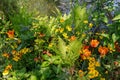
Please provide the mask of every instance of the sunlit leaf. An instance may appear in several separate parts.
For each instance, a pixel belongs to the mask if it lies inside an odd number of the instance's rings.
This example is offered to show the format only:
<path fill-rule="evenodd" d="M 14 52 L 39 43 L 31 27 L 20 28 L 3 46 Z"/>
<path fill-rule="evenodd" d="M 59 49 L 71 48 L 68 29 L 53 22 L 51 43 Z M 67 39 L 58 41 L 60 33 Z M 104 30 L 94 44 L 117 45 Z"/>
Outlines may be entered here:
<path fill-rule="evenodd" d="M 120 14 L 116 16 L 112 19 L 115 20 L 120 20 Z"/>
<path fill-rule="evenodd" d="M 112 38 L 113 42 L 117 41 L 118 37 L 114 34 L 112 34 Z"/>

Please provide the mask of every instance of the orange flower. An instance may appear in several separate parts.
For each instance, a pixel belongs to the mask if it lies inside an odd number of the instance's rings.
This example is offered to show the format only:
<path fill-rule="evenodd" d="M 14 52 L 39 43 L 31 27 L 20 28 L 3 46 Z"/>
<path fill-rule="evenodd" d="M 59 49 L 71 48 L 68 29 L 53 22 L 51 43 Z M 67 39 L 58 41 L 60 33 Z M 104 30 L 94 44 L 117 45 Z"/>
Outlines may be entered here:
<path fill-rule="evenodd" d="M 78 70 L 80 71 L 78 72 L 80 77 L 83 77 L 84 76 L 84 72 L 82 70 Z"/>
<path fill-rule="evenodd" d="M 87 59 L 82 53 L 80 56 L 82 60 L 83 60 Z"/>
<path fill-rule="evenodd" d="M 9 58 L 11 56 L 9 55 L 11 54 L 5 53 L 1 55 L 4 57 Z"/>
<path fill-rule="evenodd" d="M 44 37 L 46 35 L 42 33 L 39 34 L 40 37 Z"/>
<path fill-rule="evenodd" d="M 10 64 L 4 69 L 9 70 L 13 69 L 12 68 L 12 64 Z"/>
<path fill-rule="evenodd" d="M 7 34 L 9 38 L 14 38 L 14 30 L 10 30 L 5 34 Z"/>
<path fill-rule="evenodd" d="M 12 55 L 14 55 L 18 52 L 16 50 L 12 50 Z"/>
<path fill-rule="evenodd" d="M 70 39 L 70 41 L 73 41 L 77 38 L 75 36 L 71 36 Z"/>
<path fill-rule="evenodd" d="M 60 19 L 60 21 L 62 24 L 65 20 L 64 19 Z"/>
<path fill-rule="evenodd" d="M 107 47 L 102 47 L 101 45 L 98 49 L 98 51 L 102 57 L 103 56 L 106 55 L 108 52 L 109 51 Z"/>
<path fill-rule="evenodd" d="M 81 57 L 83 60 L 86 59 L 91 56 L 91 51 L 88 49 L 84 49 L 83 52 L 83 54 L 81 54 Z"/>
<path fill-rule="evenodd" d="M 89 57 L 91 55 L 91 51 L 87 49 L 85 49 L 84 48 L 83 53 L 86 57 Z"/>
<path fill-rule="evenodd" d="M 94 48 L 98 46 L 99 45 L 99 41 L 97 40 L 91 40 L 90 44 L 92 48 L 93 46 Z"/>

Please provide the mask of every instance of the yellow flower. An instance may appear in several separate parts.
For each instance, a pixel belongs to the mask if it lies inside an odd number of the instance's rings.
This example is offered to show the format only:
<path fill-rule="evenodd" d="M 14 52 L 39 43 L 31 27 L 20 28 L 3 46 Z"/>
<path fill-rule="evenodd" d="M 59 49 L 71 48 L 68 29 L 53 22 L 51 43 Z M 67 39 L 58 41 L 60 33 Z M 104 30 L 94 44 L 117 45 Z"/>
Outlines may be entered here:
<path fill-rule="evenodd" d="M 20 58 L 21 57 L 15 56 L 17 57 L 13 57 L 13 60 L 17 62 Z"/>
<path fill-rule="evenodd" d="M 60 19 L 60 21 L 62 24 L 65 20 L 64 19 Z"/>
<path fill-rule="evenodd" d="M 100 73 L 96 70 L 91 70 L 87 73 L 89 74 L 89 78 L 91 79 L 97 77 L 99 74 Z"/>
<path fill-rule="evenodd" d="M 63 33 L 63 35 L 62 33 L 63 37 L 67 39 L 68 38 L 67 33 Z"/>
<path fill-rule="evenodd" d="M 90 66 L 89 65 L 88 70 L 94 70 L 96 68 L 94 66 Z"/>
<path fill-rule="evenodd" d="M 86 35 L 87 34 L 82 34 L 82 37 L 85 37 Z"/>
<path fill-rule="evenodd" d="M 49 47 L 52 47 L 53 45 L 53 43 L 51 43 L 50 42 Z"/>
<path fill-rule="evenodd" d="M 25 53 L 29 52 L 29 48 L 24 48 L 20 50 L 19 53 L 23 54 L 27 54 Z"/>
<path fill-rule="evenodd" d="M 100 65 L 100 64 L 97 60 L 95 63 L 95 66 L 99 67 Z"/>
<path fill-rule="evenodd" d="M 59 30 L 61 34 L 64 30 L 64 28 L 61 28 Z"/>
<path fill-rule="evenodd" d="M 88 23 L 88 20 L 86 20 L 84 21 L 82 22 L 86 24 Z"/>
<path fill-rule="evenodd" d="M 96 78 L 99 74 L 99 73 L 96 69 L 95 71 L 95 76 Z"/>
<path fill-rule="evenodd" d="M 10 64 L 7 66 L 6 66 L 5 70 L 11 70 L 12 69 L 12 65 Z"/>
<path fill-rule="evenodd" d="M 66 28 L 68 31 L 72 31 L 72 30 L 71 26 L 66 26 Z"/>
<path fill-rule="evenodd" d="M 78 72 L 80 77 L 83 77 L 84 76 L 84 72 L 82 70 L 78 70 L 80 71 Z"/>
<path fill-rule="evenodd" d="M 91 23 L 89 23 L 89 27 L 92 28 L 93 26 L 93 24 Z"/>
<path fill-rule="evenodd" d="M 5 69 L 2 74 L 4 75 L 2 76 L 8 75 L 9 74 L 9 70 Z"/>
<path fill-rule="evenodd" d="M 94 77 L 95 72 L 91 70 L 91 71 L 88 72 L 90 80 L 91 79 L 95 77 L 95 75 Z"/>
<path fill-rule="evenodd" d="M 91 62 L 95 62 L 95 58 L 94 57 L 90 57 L 89 60 Z"/>
<path fill-rule="evenodd" d="M 56 34 L 59 30 L 60 29 L 55 29 Z"/>
<path fill-rule="evenodd" d="M 100 80 L 105 80 L 105 78 L 100 78 Z"/>

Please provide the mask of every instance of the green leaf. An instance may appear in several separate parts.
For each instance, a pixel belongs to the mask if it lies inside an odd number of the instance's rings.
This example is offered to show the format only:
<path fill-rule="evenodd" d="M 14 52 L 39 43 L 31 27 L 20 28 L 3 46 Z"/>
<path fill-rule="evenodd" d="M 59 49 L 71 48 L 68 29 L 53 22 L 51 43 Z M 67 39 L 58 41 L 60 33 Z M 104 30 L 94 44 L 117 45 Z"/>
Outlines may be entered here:
<path fill-rule="evenodd" d="M 106 23 L 108 23 L 108 18 L 106 17 L 104 17 L 103 21 Z"/>
<path fill-rule="evenodd" d="M 114 43 L 118 38 L 115 34 L 114 32 L 112 35 L 112 39 Z"/>
<path fill-rule="evenodd" d="M 41 66 L 42 67 L 46 67 L 50 65 L 51 64 L 47 61 L 44 61 Z"/>
<path fill-rule="evenodd" d="M 67 51 L 65 42 L 59 37 L 58 46 L 58 50 L 61 52 L 59 53 L 64 60 L 66 57 L 66 51 Z"/>
<path fill-rule="evenodd" d="M 52 57 L 48 59 L 49 63 L 57 64 L 61 64 L 62 62 L 62 60 L 60 56 L 50 56 Z"/>
<path fill-rule="evenodd" d="M 100 35 L 109 39 L 109 34 L 103 34 L 105 33 L 101 34 Z"/>
<path fill-rule="evenodd" d="M 66 58 L 67 60 L 65 61 L 71 65 L 73 65 L 76 60 L 78 59 L 79 55 L 79 51 L 82 45 L 82 37 L 81 39 L 77 39 L 69 44 L 68 48 L 67 52 L 68 50 L 68 53 Z"/>
<path fill-rule="evenodd" d="M 112 19 L 115 20 L 119 20 L 120 18 L 120 14 L 116 16 Z"/>
<path fill-rule="evenodd" d="M 37 77 L 38 76 L 32 75 L 31 75 L 29 80 L 38 80 Z"/>

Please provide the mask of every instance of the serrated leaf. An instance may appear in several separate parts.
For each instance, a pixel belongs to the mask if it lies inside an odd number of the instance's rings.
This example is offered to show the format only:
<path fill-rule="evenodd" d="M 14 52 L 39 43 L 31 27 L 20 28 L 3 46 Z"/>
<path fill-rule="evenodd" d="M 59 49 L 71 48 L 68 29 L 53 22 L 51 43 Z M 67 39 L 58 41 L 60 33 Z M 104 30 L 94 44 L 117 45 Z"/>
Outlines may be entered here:
<path fill-rule="evenodd" d="M 58 48 L 60 52 L 59 54 L 63 57 L 61 58 L 65 59 L 66 57 L 66 53 L 67 49 L 66 51 L 66 45 L 64 41 L 59 37 L 58 46 Z"/>
<path fill-rule="evenodd" d="M 66 61 L 71 65 L 73 65 L 76 59 L 78 59 L 79 55 L 79 51 L 82 45 L 81 46 L 82 42 L 82 37 L 79 41 L 79 39 L 74 41 L 69 44 L 68 48 L 69 50 L 68 49 L 67 60 Z"/>

